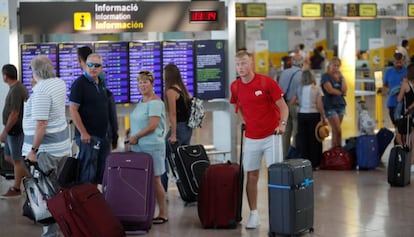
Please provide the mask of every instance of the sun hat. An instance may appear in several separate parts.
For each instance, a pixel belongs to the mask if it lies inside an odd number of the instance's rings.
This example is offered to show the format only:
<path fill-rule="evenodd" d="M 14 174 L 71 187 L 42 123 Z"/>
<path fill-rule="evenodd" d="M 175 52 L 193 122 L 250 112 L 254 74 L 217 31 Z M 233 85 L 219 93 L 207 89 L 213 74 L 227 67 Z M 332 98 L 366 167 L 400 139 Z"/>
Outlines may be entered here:
<path fill-rule="evenodd" d="M 317 140 L 317 141 L 322 142 L 325 138 L 329 136 L 329 127 L 322 122 L 324 121 L 319 121 L 315 128 L 315 136 Z"/>

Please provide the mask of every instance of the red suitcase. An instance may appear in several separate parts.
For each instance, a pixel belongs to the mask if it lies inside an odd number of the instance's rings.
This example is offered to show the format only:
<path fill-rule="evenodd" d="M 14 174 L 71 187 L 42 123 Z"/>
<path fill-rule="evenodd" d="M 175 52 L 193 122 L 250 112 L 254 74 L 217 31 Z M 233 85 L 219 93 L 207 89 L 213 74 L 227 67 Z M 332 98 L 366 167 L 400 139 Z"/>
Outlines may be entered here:
<path fill-rule="evenodd" d="M 46 202 L 49 210 L 56 221 L 65 237 L 101 237 L 105 236 L 118 237 L 125 236 L 125 233 L 121 224 L 113 214 L 111 209 L 95 185 L 86 182 L 85 184 L 77 185 L 71 188 L 63 190 Z"/>
<path fill-rule="evenodd" d="M 103 193 L 106 200 L 112 209 L 115 216 L 120 220 L 124 227 L 125 231 L 147 231 L 151 228 L 155 209 L 155 189 L 154 182 L 153 159 L 150 154 L 142 152 L 113 152 L 108 157 L 106 163 L 106 167 L 103 180 Z"/>
<path fill-rule="evenodd" d="M 201 181 L 198 200 L 198 213 L 201 223 L 204 228 L 236 228 L 241 219 L 242 200 L 243 188 L 243 178 L 242 153 L 241 151 L 240 158 L 240 165 L 235 163 L 216 164 L 208 167 Z M 242 152 L 243 135 L 244 128 L 242 125 L 241 146 L 241 150 Z"/>

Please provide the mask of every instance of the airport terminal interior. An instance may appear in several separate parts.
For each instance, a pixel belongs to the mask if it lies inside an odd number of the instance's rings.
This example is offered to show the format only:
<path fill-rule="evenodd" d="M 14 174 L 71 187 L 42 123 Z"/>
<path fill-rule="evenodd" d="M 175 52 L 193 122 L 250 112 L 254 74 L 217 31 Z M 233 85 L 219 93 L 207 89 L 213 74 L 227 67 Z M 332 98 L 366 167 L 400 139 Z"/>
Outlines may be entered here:
<path fill-rule="evenodd" d="M 327 58 L 331 58 L 336 54 L 343 59 L 342 68 L 351 92 L 347 94 L 348 105 L 343 125 L 344 139 L 358 134 L 359 101 L 364 100 L 370 116 L 376 120 L 376 132 L 382 127 L 394 130 L 389 118 L 386 105 L 387 91 L 382 89 L 382 76 L 401 40 L 408 39 L 410 55 L 414 55 L 414 2 L 395 0 L 383 1 L 348 1 L 336 0 L 320 3 L 311 2 L 303 8 L 302 1 L 264 1 L 231 0 L 223 1 L 174 1 L 167 7 L 160 1 L 103 1 L 94 5 L 96 1 L 27 1 L 0 0 L 0 39 L 1 64 L 12 63 L 18 66 L 20 79 L 29 87 L 32 73 L 29 67 L 31 58 L 39 54 L 47 54 L 56 65 L 57 75 L 69 84 L 82 72 L 77 61 L 76 48 L 82 46 L 89 46 L 103 56 L 108 86 L 116 96 L 120 136 L 117 151 L 124 151 L 125 129 L 129 127 L 128 116 L 140 98 L 135 79 L 139 70 L 151 69 L 155 76 L 155 92 L 162 97 L 163 84 L 162 80 L 162 67 L 171 62 L 178 65 L 191 92 L 205 101 L 206 117 L 201 128 L 194 129 L 191 144 L 203 144 L 208 151 L 210 163 L 238 162 L 240 151 L 240 121 L 229 102 L 229 84 L 236 76 L 234 57 L 237 49 L 246 47 L 248 51 L 254 52 L 255 70 L 277 79 L 283 68 L 282 58 L 290 54 L 298 44 L 303 43 L 309 52 L 316 46 L 324 47 Z M 314 232 L 304 232 L 300 236 L 331 237 L 414 237 L 414 183 L 401 187 L 391 187 L 387 181 L 388 159 L 393 141 L 382 155 L 380 165 L 372 170 L 335 171 L 318 169 L 313 172 L 314 182 Z M 148 233 L 131 233 L 131 236 L 166 237 L 212 237 L 267 237 L 269 228 L 268 179 L 264 162 L 260 173 L 258 210 L 260 218 L 260 227 L 249 231 L 244 227 L 249 214 L 246 192 L 243 196 L 242 221 L 233 229 L 203 229 L 198 216 L 196 203 L 186 205 L 180 197 L 174 178 L 171 177 L 167 196 L 169 216 L 166 223 L 152 226 Z M 42 226 L 22 216 L 22 206 L 26 198 L 24 193 L 18 197 L 0 200 L 0 237 L 36 237 L 41 235 Z M 14 182 L 0 176 L 0 194 L 5 193 Z M 4 83 L 0 83 L 0 108 L 2 108 L 8 88 Z M 118 15 L 108 13 L 110 4 L 124 7 L 125 11 Z M 323 142 L 323 149 L 328 150 L 332 143 L 329 135 Z M 321 75 L 319 70 L 315 75 L 318 83 Z M 64 2 L 65 7 L 55 7 Z M 53 14 L 44 11 L 52 9 Z"/>

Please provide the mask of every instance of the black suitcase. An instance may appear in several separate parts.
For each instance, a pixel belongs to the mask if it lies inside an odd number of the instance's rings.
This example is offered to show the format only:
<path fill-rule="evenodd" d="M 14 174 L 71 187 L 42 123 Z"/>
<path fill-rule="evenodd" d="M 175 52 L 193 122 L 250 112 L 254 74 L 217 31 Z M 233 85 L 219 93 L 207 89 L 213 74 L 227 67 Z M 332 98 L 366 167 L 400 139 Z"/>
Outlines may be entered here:
<path fill-rule="evenodd" d="M 14 169 L 13 165 L 6 161 L 4 155 L 4 148 L 2 145 L 0 148 L 0 175 L 5 177 L 7 179 L 14 179 Z"/>
<path fill-rule="evenodd" d="M 401 146 L 397 145 L 391 149 L 388 164 L 388 183 L 392 186 L 405 186 L 410 183 L 411 167 L 411 158 L 408 152 Z"/>
<path fill-rule="evenodd" d="M 176 183 L 181 197 L 186 203 L 189 203 L 197 201 L 199 190 L 199 185 L 203 175 L 205 171 L 210 164 L 208 157 L 204 148 L 202 144 L 194 145 L 183 145 L 179 146 L 175 144 L 170 144 L 172 153 L 166 156 L 169 163 L 173 174 L 176 179 Z"/>
<path fill-rule="evenodd" d="M 312 166 L 310 160 L 300 159 L 290 159 L 282 162 L 273 164 L 269 167 L 268 171 L 269 217 L 269 236 L 282 235 L 295 235 L 305 231 L 313 232 L 314 216 L 314 192 Z"/>

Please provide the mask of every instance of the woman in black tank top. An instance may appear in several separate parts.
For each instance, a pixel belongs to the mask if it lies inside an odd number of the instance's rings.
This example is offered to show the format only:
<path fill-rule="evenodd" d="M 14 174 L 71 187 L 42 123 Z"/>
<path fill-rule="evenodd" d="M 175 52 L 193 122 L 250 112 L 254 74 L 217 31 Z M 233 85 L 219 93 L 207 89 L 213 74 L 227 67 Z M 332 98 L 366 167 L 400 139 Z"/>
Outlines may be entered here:
<path fill-rule="evenodd" d="M 397 143 L 403 145 L 408 145 L 406 140 L 410 141 L 411 148 L 413 147 L 414 139 L 406 139 L 413 130 L 414 122 L 413 124 L 414 99 L 414 64 L 410 64 L 407 68 L 407 79 L 401 83 L 401 88 L 397 98 L 398 102 L 404 101 L 403 108 L 405 108 L 405 114 L 410 115 L 408 118 L 409 120 L 408 124 L 406 119 L 400 119 L 397 121 L 398 133 L 396 137 Z M 412 153 L 412 160 L 414 160 L 414 153 Z"/>
<path fill-rule="evenodd" d="M 166 154 L 168 157 L 171 153 L 168 143 L 177 143 L 181 145 L 186 145 L 190 144 L 192 133 L 192 128 L 188 127 L 187 124 L 189 116 L 189 107 L 188 103 L 191 97 L 187 89 L 182 80 L 181 74 L 177 66 L 173 64 L 169 64 L 165 66 L 163 75 L 165 86 L 164 100 L 168 117 L 168 120 L 170 128 L 166 136 Z M 168 179 L 168 164 L 166 163 L 167 172 L 161 177 L 162 182 L 166 191 L 167 191 Z"/>

